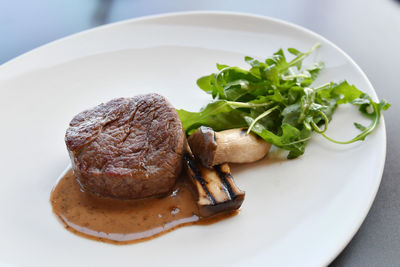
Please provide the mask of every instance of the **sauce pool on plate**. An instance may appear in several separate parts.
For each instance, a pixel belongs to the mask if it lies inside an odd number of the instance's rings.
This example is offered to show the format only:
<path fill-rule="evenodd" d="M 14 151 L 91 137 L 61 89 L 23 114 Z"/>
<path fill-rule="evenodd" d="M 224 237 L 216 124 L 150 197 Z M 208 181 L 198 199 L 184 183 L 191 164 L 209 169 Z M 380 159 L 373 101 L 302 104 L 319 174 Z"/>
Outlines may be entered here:
<path fill-rule="evenodd" d="M 234 211 L 210 218 L 201 218 L 196 204 L 195 193 L 190 182 L 185 176 L 181 176 L 178 180 L 171 193 L 163 197 L 158 197 L 135 200 L 123 200 L 101 197 L 90 192 L 83 190 L 77 182 L 71 170 L 69 170 L 59 181 L 53 190 L 50 199 L 54 212 L 59 218 L 68 230 L 81 236 L 100 241 L 116 244 L 127 244 L 147 240 L 185 225 L 202 224 L 209 224 L 234 215 L 238 212 Z"/>

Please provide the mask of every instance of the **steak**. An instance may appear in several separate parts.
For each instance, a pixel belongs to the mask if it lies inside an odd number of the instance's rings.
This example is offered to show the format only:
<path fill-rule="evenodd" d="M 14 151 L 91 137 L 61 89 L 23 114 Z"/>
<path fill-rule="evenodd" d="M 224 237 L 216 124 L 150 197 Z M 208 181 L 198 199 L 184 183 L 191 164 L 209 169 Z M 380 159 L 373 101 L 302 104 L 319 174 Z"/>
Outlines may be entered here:
<path fill-rule="evenodd" d="M 142 198 L 164 194 L 170 191 L 181 171 L 185 136 L 180 120 L 175 109 L 162 95 L 153 94 L 139 95 L 132 98 L 118 98 L 80 113 L 73 118 L 66 132 L 65 141 L 72 163 L 72 168 L 76 179 L 83 188 L 103 196 L 126 199 Z"/>

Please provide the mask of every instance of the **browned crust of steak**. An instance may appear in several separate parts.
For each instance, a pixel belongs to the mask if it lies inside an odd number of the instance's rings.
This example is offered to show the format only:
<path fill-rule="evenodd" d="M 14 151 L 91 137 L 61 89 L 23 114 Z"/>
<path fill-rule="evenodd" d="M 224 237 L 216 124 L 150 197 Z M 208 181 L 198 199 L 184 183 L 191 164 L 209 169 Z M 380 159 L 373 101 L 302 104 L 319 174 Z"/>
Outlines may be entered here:
<path fill-rule="evenodd" d="M 141 198 L 164 194 L 172 188 L 181 170 L 185 135 L 179 118 L 175 109 L 162 95 L 154 94 L 139 95 L 132 98 L 118 98 L 80 113 L 73 118 L 66 132 L 65 140 L 70 156 L 75 177 L 83 188 L 103 196 L 125 199 Z"/>

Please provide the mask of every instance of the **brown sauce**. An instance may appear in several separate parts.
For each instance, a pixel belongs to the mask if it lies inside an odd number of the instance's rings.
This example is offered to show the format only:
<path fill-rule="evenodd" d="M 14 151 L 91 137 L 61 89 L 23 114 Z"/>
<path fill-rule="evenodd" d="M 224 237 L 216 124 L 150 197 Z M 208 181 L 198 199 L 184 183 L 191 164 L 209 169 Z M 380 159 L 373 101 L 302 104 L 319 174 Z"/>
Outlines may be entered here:
<path fill-rule="evenodd" d="M 100 241 L 116 244 L 124 244 L 147 240 L 185 225 L 202 224 L 208 224 L 213 223 L 236 214 L 238 212 L 232 212 L 209 218 L 202 218 L 198 216 L 198 208 L 196 203 L 195 194 L 189 181 L 184 177 L 180 177 L 169 196 L 136 200 L 120 200 L 108 198 L 104 198 L 83 190 L 76 181 L 70 169 L 60 180 L 52 192 L 50 200 L 53 208 L 53 212 L 57 215 L 68 230 L 81 236 Z"/>

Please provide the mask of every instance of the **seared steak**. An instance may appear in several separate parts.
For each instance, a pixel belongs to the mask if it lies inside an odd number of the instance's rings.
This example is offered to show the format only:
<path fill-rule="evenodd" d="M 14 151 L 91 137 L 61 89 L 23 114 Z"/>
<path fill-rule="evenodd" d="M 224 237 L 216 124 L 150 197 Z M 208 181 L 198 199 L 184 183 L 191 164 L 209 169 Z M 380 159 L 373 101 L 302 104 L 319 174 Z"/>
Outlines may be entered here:
<path fill-rule="evenodd" d="M 75 177 L 82 187 L 99 195 L 125 199 L 142 198 L 167 193 L 173 186 L 181 170 L 185 135 L 179 118 L 175 109 L 163 96 L 157 94 L 138 95 L 132 98 L 118 98 L 80 113 L 73 118 L 66 133 L 65 140 L 70 156 Z"/>

